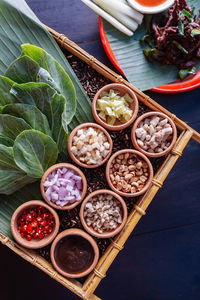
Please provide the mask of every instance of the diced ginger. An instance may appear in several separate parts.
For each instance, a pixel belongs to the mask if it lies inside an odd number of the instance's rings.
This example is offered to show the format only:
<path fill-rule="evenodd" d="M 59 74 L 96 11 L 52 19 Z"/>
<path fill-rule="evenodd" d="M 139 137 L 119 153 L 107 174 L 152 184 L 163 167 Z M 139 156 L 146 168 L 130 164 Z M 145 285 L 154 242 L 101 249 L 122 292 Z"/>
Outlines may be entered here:
<path fill-rule="evenodd" d="M 79 140 L 77 143 L 77 149 L 80 150 L 83 146 L 84 145 L 83 141 Z"/>

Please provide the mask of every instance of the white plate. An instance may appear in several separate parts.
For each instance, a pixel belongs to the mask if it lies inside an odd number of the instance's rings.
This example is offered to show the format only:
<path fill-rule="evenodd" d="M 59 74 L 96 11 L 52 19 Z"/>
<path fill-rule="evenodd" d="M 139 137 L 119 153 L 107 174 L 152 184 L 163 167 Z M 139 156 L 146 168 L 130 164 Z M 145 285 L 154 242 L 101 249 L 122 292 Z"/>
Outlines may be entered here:
<path fill-rule="evenodd" d="M 155 6 L 144 6 L 138 3 L 137 1 L 133 0 L 127 0 L 130 6 L 131 6 L 136 10 L 144 14 L 156 14 L 168 9 L 168 8 L 174 4 L 174 0 L 167 0 L 163 3 L 159 5 Z M 150 1 L 152 0 L 148 0 Z"/>

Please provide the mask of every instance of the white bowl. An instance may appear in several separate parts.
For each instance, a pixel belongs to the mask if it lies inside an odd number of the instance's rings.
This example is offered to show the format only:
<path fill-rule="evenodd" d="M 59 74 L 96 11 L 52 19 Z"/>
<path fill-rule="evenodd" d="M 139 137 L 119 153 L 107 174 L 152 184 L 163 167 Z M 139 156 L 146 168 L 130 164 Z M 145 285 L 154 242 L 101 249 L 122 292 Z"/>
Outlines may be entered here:
<path fill-rule="evenodd" d="M 167 0 L 163 3 L 159 5 L 155 6 L 144 6 L 140 4 L 135 0 L 127 0 L 130 6 L 131 6 L 136 10 L 144 14 L 156 14 L 168 9 L 168 8 L 174 4 L 174 0 Z M 150 1 L 152 0 L 148 0 Z"/>

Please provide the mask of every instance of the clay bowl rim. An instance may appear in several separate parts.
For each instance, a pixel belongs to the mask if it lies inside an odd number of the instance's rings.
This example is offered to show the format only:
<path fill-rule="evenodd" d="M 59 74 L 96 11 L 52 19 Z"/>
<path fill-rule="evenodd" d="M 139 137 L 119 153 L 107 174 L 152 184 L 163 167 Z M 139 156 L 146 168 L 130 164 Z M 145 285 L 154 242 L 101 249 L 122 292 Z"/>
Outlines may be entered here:
<path fill-rule="evenodd" d="M 96 93 L 92 102 L 92 110 L 93 116 L 95 119 L 97 123 L 98 123 L 107 129 L 113 131 L 119 131 L 124 129 L 131 125 L 133 123 L 137 116 L 139 107 L 138 100 L 136 94 L 130 88 L 123 84 L 117 83 L 112 83 L 107 85 L 106 85 L 103 87 Z M 126 92 L 130 95 L 133 100 L 133 102 L 129 104 L 129 107 L 133 110 L 133 114 L 130 120 L 125 123 L 121 123 L 121 125 L 110 125 L 98 116 L 96 108 L 96 103 L 99 98 L 99 97 L 103 91 L 106 91 L 112 89 L 112 88 L 119 91 L 120 93 L 120 90 L 126 90 Z M 134 110 L 133 108 L 134 105 Z"/>
<path fill-rule="evenodd" d="M 98 124 L 92 122 L 88 122 L 80 125 L 73 129 L 68 139 L 68 152 L 72 160 L 78 165 L 82 167 L 91 169 L 99 167 L 105 163 L 107 161 L 111 154 L 112 153 L 113 143 L 112 139 L 110 135 L 105 128 L 104 128 Z M 109 153 L 107 155 L 101 163 L 93 165 L 88 165 L 83 163 L 79 161 L 71 151 L 72 144 L 72 140 L 77 131 L 78 130 L 83 128 L 85 127 L 92 127 L 97 128 L 103 131 L 103 132 L 106 136 L 110 145 Z"/>
<path fill-rule="evenodd" d="M 134 147 L 145 155 L 152 158 L 159 157 L 163 156 L 169 153 L 172 149 L 177 139 L 177 131 L 176 126 L 172 119 L 165 114 L 160 112 L 155 112 L 148 112 L 140 116 L 135 122 L 131 130 L 131 140 Z M 167 149 L 160 153 L 150 153 L 142 149 L 138 144 L 136 140 L 135 133 L 136 128 L 137 130 L 138 125 L 142 120 L 151 116 L 154 116 L 152 115 L 157 115 L 163 117 L 163 118 L 167 118 L 169 122 L 172 127 L 173 131 L 173 135 L 172 140 L 170 145 Z"/>
<path fill-rule="evenodd" d="M 110 238 L 118 234 L 123 228 L 124 227 L 127 220 L 128 214 L 128 212 L 126 204 L 123 198 L 119 195 L 111 190 L 103 189 L 99 190 L 98 190 L 91 193 L 86 197 L 82 203 L 79 214 L 81 222 L 85 230 L 90 234 L 96 237 L 101 238 Z M 86 224 L 85 219 L 83 215 L 84 209 L 86 204 L 90 198 L 100 194 L 110 194 L 114 196 L 121 204 L 123 212 L 123 220 L 121 224 L 115 230 L 105 233 L 100 234 L 94 230 Z"/>
<path fill-rule="evenodd" d="M 50 253 L 51 261 L 55 269 L 61 274 L 65 277 L 72 278 L 79 278 L 88 275 L 95 267 L 98 261 L 99 257 L 99 250 L 98 246 L 96 242 L 89 234 L 84 231 L 80 229 L 75 228 L 71 228 L 62 232 L 56 237 L 51 246 Z M 84 271 L 80 273 L 75 273 L 77 274 L 65 272 L 62 268 L 59 267 L 57 263 L 54 255 L 56 246 L 60 240 L 67 236 L 71 236 L 69 235 L 75 235 L 80 236 L 86 239 L 91 245 L 93 249 L 94 253 L 94 259 L 92 263 L 89 268 Z"/>
<path fill-rule="evenodd" d="M 58 233 L 60 224 L 59 218 L 57 212 L 47 204 L 40 200 L 31 200 L 24 203 L 17 208 L 14 212 L 11 219 L 11 232 L 15 240 L 22 246 L 29 249 L 37 249 L 46 246 L 52 242 Z M 30 207 L 34 207 L 37 206 L 42 206 L 44 207 L 53 214 L 55 221 L 55 225 L 54 229 L 51 234 L 45 237 L 44 239 L 40 240 L 34 240 L 28 241 L 24 238 L 22 238 L 17 230 L 17 220 L 21 213 L 26 209 Z"/>
<path fill-rule="evenodd" d="M 149 159 L 142 153 L 136 150 L 130 149 L 124 149 L 116 152 L 112 155 L 107 163 L 106 170 L 106 177 L 108 184 L 113 191 L 118 194 L 125 197 L 136 197 L 146 192 L 152 182 L 154 174 L 153 167 Z M 110 179 L 109 172 L 111 163 L 115 157 L 116 158 L 118 155 L 122 154 L 127 153 L 127 152 L 135 154 L 140 157 L 148 164 L 149 170 L 149 177 L 144 187 L 141 191 L 134 193 L 128 193 L 122 192 L 116 189 L 112 183 Z"/>
<path fill-rule="evenodd" d="M 83 172 L 77 167 L 69 163 L 59 163 L 57 164 L 56 164 L 47 169 L 43 175 L 40 184 L 40 188 L 43 199 L 45 200 L 47 204 L 56 209 L 61 210 L 69 210 L 74 208 L 81 203 L 85 196 L 87 191 L 87 181 L 85 176 Z M 83 184 L 83 186 L 81 198 L 80 200 L 75 202 L 76 203 L 68 204 L 62 207 L 55 204 L 51 201 L 49 201 L 46 197 L 43 184 L 50 173 L 59 168 L 65 168 L 63 167 L 68 168 L 73 170 L 78 173 L 77 174 L 81 176 Z"/>

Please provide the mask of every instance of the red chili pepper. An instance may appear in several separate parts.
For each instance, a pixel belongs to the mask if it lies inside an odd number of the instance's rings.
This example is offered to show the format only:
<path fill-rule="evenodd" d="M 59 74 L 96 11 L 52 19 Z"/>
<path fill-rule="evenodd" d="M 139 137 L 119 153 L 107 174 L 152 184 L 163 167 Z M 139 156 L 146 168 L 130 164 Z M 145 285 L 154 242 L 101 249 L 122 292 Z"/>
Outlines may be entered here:
<path fill-rule="evenodd" d="M 22 238 L 26 238 L 28 242 L 34 239 L 42 239 L 47 235 L 48 235 L 52 232 L 55 225 L 55 220 L 52 214 L 45 208 L 41 206 L 37 206 L 30 209 L 26 209 L 22 214 L 17 220 L 18 230 Z"/>

